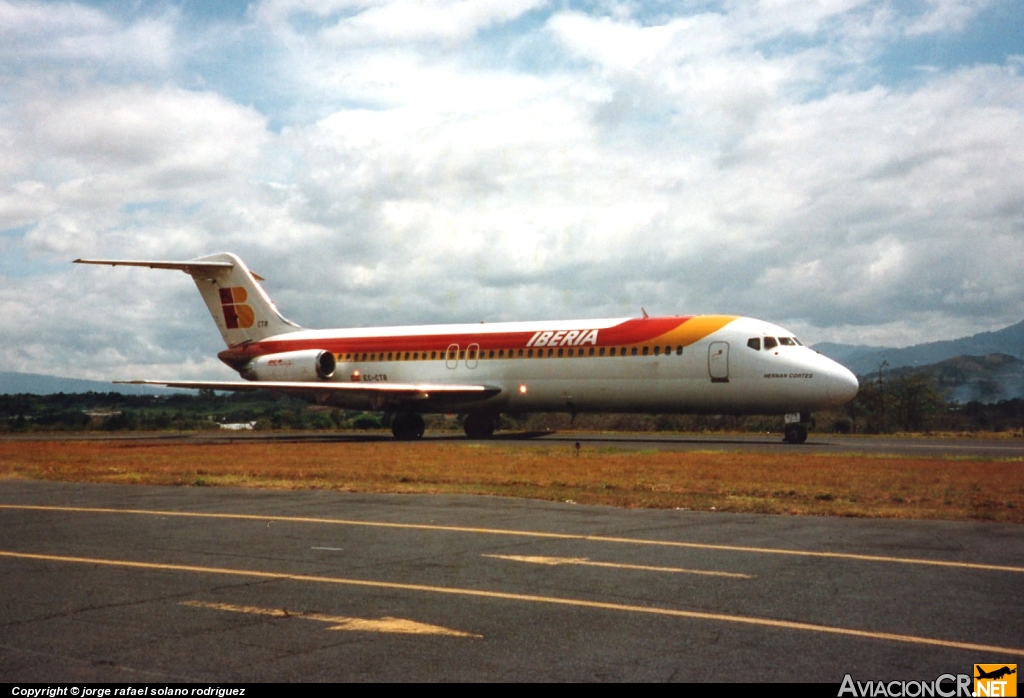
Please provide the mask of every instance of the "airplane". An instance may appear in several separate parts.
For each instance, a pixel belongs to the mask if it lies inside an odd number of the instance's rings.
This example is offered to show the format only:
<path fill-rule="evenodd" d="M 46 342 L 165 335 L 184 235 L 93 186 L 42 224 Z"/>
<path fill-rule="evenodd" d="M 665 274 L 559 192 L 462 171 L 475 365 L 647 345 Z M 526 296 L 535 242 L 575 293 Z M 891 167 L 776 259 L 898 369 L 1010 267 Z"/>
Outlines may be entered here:
<path fill-rule="evenodd" d="M 1016 669 L 1012 669 L 1008 666 L 1004 666 L 987 673 L 979 667 L 977 669 L 979 675 L 974 678 L 979 679 L 989 679 L 998 680 L 1008 675 L 1016 674 Z"/>
<path fill-rule="evenodd" d="M 217 356 L 246 381 L 125 380 L 115 382 L 222 391 L 270 390 L 337 407 L 385 412 L 397 439 L 422 438 L 425 427 L 422 413 L 458 413 L 464 415 L 464 432 L 474 440 L 492 436 L 501 413 L 558 412 L 604 412 L 785 415 L 784 441 L 795 444 L 806 442 L 810 412 L 850 402 L 859 390 L 857 378 L 848 369 L 805 346 L 788 331 L 765 321 L 730 315 L 648 317 L 589 320 L 487 323 L 320 330 L 305 329 L 283 317 L 248 267 L 234 254 L 221 253 L 185 261 L 78 259 L 74 263 L 179 270 L 191 275 L 228 347 Z"/>

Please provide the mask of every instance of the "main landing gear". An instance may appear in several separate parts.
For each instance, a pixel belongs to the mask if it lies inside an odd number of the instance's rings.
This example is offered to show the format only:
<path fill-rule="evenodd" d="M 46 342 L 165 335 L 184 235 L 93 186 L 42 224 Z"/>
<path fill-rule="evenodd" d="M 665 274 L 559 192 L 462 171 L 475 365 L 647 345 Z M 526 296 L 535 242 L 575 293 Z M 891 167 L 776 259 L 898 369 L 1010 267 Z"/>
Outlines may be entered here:
<path fill-rule="evenodd" d="M 414 440 L 422 437 L 425 430 L 425 425 L 424 421 L 420 415 L 413 413 L 403 413 L 395 416 L 392 422 L 392 430 L 393 434 L 397 439 L 404 440 Z"/>
<path fill-rule="evenodd" d="M 493 435 L 496 427 L 497 418 L 484 414 L 471 414 L 466 416 L 463 424 L 464 430 L 467 436 L 472 439 L 486 439 Z"/>

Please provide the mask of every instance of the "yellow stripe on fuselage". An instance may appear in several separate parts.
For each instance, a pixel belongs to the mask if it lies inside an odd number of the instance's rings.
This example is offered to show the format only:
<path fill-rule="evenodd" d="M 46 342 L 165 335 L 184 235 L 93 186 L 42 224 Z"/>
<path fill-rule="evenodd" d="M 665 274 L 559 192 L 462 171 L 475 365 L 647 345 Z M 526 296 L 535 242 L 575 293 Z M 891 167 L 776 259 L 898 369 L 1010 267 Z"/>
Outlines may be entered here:
<path fill-rule="evenodd" d="M 704 315 L 692 317 L 674 329 L 645 343 L 653 345 L 668 344 L 681 344 L 688 346 L 695 343 L 720 330 L 738 318 L 738 316 L 724 315 Z"/>

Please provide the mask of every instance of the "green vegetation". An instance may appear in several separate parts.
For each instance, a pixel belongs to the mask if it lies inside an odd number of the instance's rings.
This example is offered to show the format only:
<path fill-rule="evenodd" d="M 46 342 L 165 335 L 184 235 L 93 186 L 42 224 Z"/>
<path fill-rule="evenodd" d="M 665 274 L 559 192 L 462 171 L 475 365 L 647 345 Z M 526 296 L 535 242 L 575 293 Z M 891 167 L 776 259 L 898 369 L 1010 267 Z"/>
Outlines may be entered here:
<path fill-rule="evenodd" d="M 34 395 L 30 394 L 0 395 L 0 432 L 52 431 L 217 430 L 223 425 L 248 425 L 256 429 L 304 429 L 381 428 L 381 421 L 378 415 L 311 406 L 303 401 L 286 397 L 276 397 L 263 392 L 222 394 L 206 390 L 197 394 L 127 395 L 113 392 L 97 393 Z"/>
<path fill-rule="evenodd" d="M 306 404 L 302 400 L 263 393 L 218 393 L 200 390 L 198 394 L 126 395 L 114 392 L 46 395 L 0 394 L 0 433 L 64 431 L 187 430 L 219 429 L 226 424 L 246 424 L 258 430 L 301 430 L 384 429 L 383 415 Z M 945 403 L 932 380 L 923 374 L 906 373 L 881 381 L 865 381 L 856 399 L 843 407 L 815 413 L 814 429 L 820 432 L 877 434 L 900 432 L 1024 432 L 1024 400 L 1018 398 L 994 403 Z M 501 428 L 508 430 L 535 431 L 572 429 L 598 431 L 675 432 L 782 432 L 782 417 L 615 414 L 585 414 L 574 417 L 564 414 L 504 415 Z M 461 430 L 460 421 L 453 416 L 427 415 L 428 431 Z"/>

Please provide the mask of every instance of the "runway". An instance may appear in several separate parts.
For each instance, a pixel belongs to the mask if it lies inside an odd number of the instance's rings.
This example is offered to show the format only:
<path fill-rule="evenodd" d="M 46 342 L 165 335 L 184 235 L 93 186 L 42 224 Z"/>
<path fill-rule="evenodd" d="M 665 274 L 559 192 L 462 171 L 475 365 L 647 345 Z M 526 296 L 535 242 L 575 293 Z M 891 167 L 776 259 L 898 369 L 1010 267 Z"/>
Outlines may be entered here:
<path fill-rule="evenodd" d="M 1024 528 L 1015 525 L 760 516 L 681 511 L 628 510 L 486 497 L 354 494 L 334 492 L 116 486 L 6 480 L 0 483 L 0 566 L 4 581 L 0 681 L 184 681 L 819 681 L 838 684 L 848 672 L 857 680 L 933 680 L 942 673 L 969 674 L 976 662 L 1020 662 L 1024 656 L 1024 607 L 1019 600 L 1024 574 Z"/>

